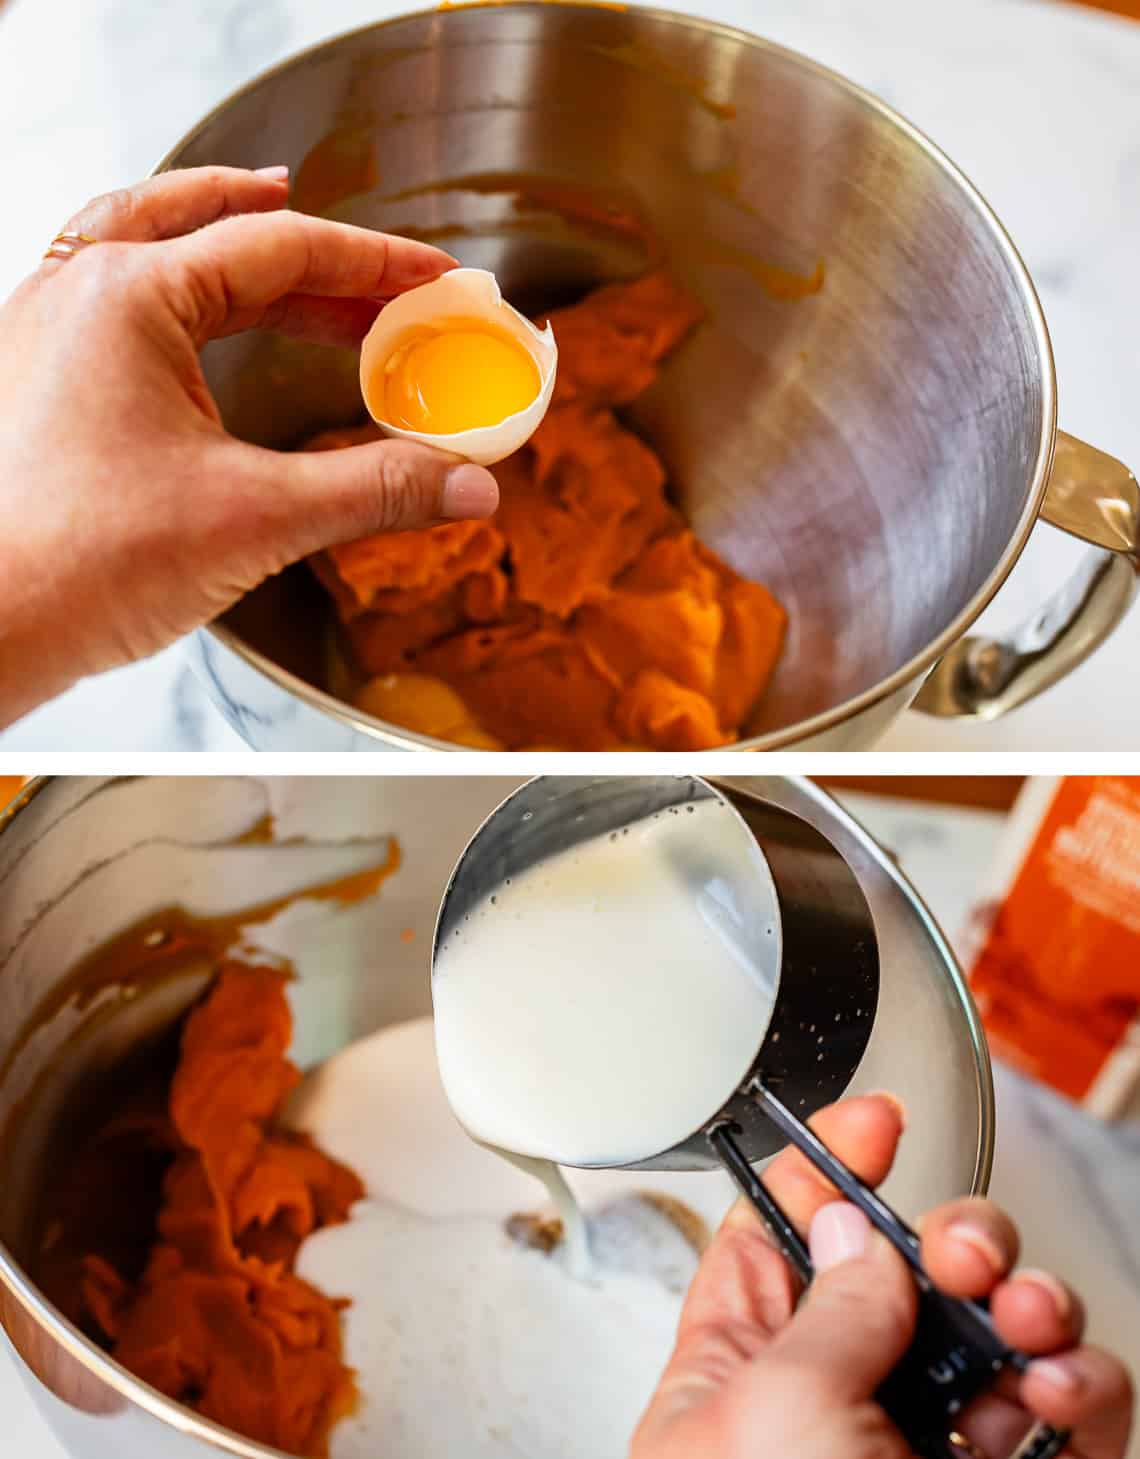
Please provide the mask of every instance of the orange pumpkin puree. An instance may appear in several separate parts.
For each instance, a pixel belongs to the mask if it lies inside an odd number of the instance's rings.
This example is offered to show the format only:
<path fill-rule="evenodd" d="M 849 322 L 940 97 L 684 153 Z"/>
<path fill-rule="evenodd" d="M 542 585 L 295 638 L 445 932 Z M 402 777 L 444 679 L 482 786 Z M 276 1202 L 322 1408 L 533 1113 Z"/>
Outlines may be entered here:
<path fill-rule="evenodd" d="M 602 287 L 576 305 L 550 314 L 560 353 L 552 408 L 528 445 L 495 468 L 501 491 L 500 509 L 489 522 L 463 522 L 376 537 L 330 549 L 311 564 L 333 597 L 357 669 L 367 681 L 357 695 L 361 707 L 422 734 L 492 748 L 697 750 L 734 741 L 771 679 L 783 642 L 787 615 L 765 586 L 743 579 L 696 539 L 666 495 L 665 471 L 655 452 L 620 423 L 614 410 L 633 401 L 655 380 L 661 362 L 703 317 L 700 305 L 662 270 L 628 283 Z M 322 434 L 307 449 L 335 449 L 380 437 L 374 426 Z"/>
<path fill-rule="evenodd" d="M 324 1459 L 330 1427 L 355 1404 L 354 1376 L 342 1361 L 340 1303 L 303 1282 L 292 1270 L 300 1243 L 313 1231 L 343 1221 L 364 1190 L 356 1175 L 277 1123 L 284 1101 L 301 1076 L 287 1056 L 293 1030 L 283 972 L 225 961 L 210 992 L 185 1021 L 173 1080 L 138 1081 L 101 1130 L 68 1161 L 52 1194 L 52 1236 L 39 1277 L 43 1288 L 73 1321 L 108 1344 L 115 1358 L 138 1377 L 205 1416 L 249 1438 L 294 1454 Z"/>

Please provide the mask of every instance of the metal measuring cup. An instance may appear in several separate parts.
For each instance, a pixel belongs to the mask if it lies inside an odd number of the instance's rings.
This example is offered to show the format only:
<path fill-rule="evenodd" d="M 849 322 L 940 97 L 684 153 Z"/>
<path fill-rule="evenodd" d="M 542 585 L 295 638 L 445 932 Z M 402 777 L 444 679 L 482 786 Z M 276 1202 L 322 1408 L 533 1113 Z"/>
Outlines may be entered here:
<path fill-rule="evenodd" d="M 750 1162 L 774 1154 L 786 1142 L 740 1088 L 755 1074 L 803 1119 L 841 1096 L 855 1073 L 869 1040 L 878 1000 L 879 961 L 873 921 L 866 899 L 846 862 L 818 830 L 785 811 L 690 776 L 540 777 L 523 785 L 484 821 L 460 857 L 446 889 L 436 927 L 433 957 L 471 911 L 512 878 L 581 842 L 604 836 L 644 819 L 705 800 L 720 799 L 740 821 L 742 848 L 751 836 L 760 850 L 758 898 L 765 898 L 774 927 L 768 1021 L 757 1033 L 756 1055 L 749 1069 L 741 1069 L 738 1087 L 703 1125 L 632 1168 L 677 1170 L 714 1168 L 719 1163 L 705 1132 L 716 1120 L 729 1119 L 739 1126 L 739 1145 Z"/>

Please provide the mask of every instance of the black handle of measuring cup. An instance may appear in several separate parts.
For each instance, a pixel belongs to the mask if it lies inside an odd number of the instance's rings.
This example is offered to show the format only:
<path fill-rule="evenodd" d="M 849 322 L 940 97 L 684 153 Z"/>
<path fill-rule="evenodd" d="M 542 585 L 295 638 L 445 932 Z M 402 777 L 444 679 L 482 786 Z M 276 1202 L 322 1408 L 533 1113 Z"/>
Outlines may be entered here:
<path fill-rule="evenodd" d="M 916 1329 L 911 1346 L 879 1390 L 878 1399 L 916 1453 L 927 1459 L 961 1459 L 962 1450 L 952 1442 L 955 1418 L 970 1401 L 990 1387 L 1006 1366 L 1023 1371 L 1029 1358 L 1006 1344 L 997 1334 L 985 1303 L 952 1297 L 937 1290 L 922 1264 L 918 1235 L 757 1080 L 748 1091 L 772 1122 L 895 1246 L 911 1268 L 919 1293 Z M 723 1124 L 709 1131 L 710 1145 L 739 1188 L 761 1214 L 793 1267 L 807 1284 L 815 1276 L 808 1248 L 799 1233 L 736 1145 L 731 1127 Z M 1039 1422 L 1030 1430 L 1012 1459 L 1054 1459 L 1064 1448 L 1069 1434 Z"/>

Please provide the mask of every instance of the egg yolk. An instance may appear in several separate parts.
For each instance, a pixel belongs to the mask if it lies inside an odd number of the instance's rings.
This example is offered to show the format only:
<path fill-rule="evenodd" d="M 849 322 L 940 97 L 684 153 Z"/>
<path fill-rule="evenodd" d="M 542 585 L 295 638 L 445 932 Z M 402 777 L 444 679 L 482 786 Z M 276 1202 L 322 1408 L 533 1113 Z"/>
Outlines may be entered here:
<path fill-rule="evenodd" d="M 418 733 L 480 749 L 497 750 L 504 748 L 500 742 L 480 727 L 458 694 L 445 682 L 431 676 L 412 673 L 386 675 L 371 679 L 356 696 L 356 705 L 369 713 Z"/>
<path fill-rule="evenodd" d="M 392 426 L 432 434 L 447 434 L 496 425 L 532 404 L 541 391 L 541 380 L 537 364 L 525 347 L 512 337 L 478 321 L 456 321 L 429 332 L 419 330 L 383 364 L 382 392 L 373 390 L 368 393 L 383 400 L 383 419 Z"/>

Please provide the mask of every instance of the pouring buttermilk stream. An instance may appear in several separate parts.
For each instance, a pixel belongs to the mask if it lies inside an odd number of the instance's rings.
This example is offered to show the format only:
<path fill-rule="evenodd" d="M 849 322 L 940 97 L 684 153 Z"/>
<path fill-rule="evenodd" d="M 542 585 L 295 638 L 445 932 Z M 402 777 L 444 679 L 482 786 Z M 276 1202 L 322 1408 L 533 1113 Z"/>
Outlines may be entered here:
<path fill-rule="evenodd" d="M 753 1064 L 772 1010 L 779 958 L 779 931 L 764 897 L 763 861 L 729 805 L 717 798 L 670 806 L 644 819 L 578 843 L 512 877 L 471 910 L 437 948 L 433 977 L 436 1044 L 442 1082 L 456 1116 L 473 1138 L 540 1173 L 576 1240 L 578 1264 L 585 1269 L 584 1234 L 557 1166 L 629 1167 L 669 1149 L 706 1123 Z"/>

